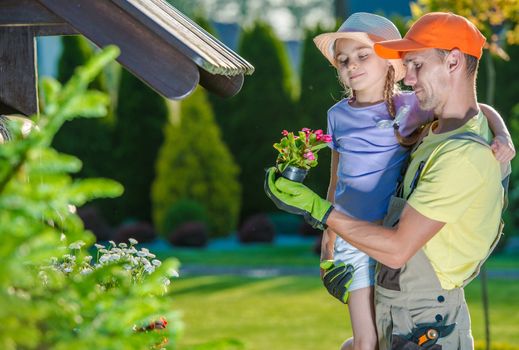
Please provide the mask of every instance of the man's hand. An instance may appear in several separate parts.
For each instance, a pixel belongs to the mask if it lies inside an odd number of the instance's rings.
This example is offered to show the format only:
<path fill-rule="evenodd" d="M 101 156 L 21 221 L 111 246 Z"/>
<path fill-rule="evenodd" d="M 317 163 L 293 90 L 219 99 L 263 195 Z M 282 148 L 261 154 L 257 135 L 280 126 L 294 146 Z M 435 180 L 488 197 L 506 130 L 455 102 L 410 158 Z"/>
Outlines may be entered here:
<path fill-rule="evenodd" d="M 349 295 L 348 288 L 352 282 L 354 269 L 352 265 L 342 262 L 336 265 L 332 260 L 326 260 L 321 262 L 320 266 L 324 273 L 322 279 L 324 285 L 330 294 L 343 303 L 347 304 Z"/>
<path fill-rule="evenodd" d="M 512 140 L 508 137 L 504 135 L 496 135 L 491 144 L 491 148 L 496 158 L 500 162 L 506 162 L 511 161 L 515 157 L 516 153 Z"/>
<path fill-rule="evenodd" d="M 267 195 L 275 204 L 278 208 L 293 214 L 303 215 L 306 221 L 313 227 L 322 230 L 326 228 L 325 222 L 333 208 L 331 203 L 320 197 L 304 185 L 281 177 L 276 180 L 276 169 L 273 167 L 267 171 L 264 185 L 264 189 Z"/>

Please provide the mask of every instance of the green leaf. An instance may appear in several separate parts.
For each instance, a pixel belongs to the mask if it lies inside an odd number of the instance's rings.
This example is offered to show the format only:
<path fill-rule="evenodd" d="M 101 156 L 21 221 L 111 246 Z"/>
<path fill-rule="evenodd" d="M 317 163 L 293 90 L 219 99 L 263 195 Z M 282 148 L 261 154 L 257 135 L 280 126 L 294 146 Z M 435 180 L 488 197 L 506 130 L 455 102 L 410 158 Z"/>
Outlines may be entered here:
<path fill-rule="evenodd" d="M 95 179 L 91 178 L 87 179 L 77 180 L 71 185 L 66 194 L 71 204 L 82 206 L 87 202 L 99 198 L 112 198 L 120 196 L 124 192 L 122 185 L 113 180 L 105 179 Z"/>
<path fill-rule="evenodd" d="M 101 117 L 106 115 L 107 111 L 107 107 L 110 101 L 109 97 L 107 94 L 97 91 L 88 91 L 81 95 L 72 97 L 60 112 L 64 119 L 72 119 L 77 116 L 86 117 Z"/>

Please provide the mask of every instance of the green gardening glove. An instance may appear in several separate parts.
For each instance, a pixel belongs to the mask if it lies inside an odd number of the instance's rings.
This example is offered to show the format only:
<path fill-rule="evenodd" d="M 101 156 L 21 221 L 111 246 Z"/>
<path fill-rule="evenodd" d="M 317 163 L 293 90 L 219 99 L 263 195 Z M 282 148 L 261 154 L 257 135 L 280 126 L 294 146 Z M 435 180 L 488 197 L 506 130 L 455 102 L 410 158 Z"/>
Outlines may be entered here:
<path fill-rule="evenodd" d="M 352 282 L 354 269 L 353 265 L 341 262 L 336 265 L 333 260 L 325 260 L 320 263 L 320 267 L 325 271 L 323 277 L 323 283 L 330 294 L 343 303 L 347 304 L 349 296 L 348 288 Z"/>
<path fill-rule="evenodd" d="M 324 230 L 326 227 L 326 221 L 333 208 L 332 204 L 326 200 L 320 197 L 303 184 L 280 177 L 276 180 L 276 168 L 273 167 L 267 170 L 264 186 L 264 189 L 267 195 L 275 204 L 280 209 L 290 213 L 304 216 L 306 222 L 316 229 Z"/>

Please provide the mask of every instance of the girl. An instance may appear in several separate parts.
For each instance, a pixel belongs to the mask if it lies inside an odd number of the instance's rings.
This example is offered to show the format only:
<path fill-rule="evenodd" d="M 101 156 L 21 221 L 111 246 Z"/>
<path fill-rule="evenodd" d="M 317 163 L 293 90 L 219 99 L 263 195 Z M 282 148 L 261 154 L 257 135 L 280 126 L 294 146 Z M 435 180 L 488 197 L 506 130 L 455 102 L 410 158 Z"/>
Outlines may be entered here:
<path fill-rule="evenodd" d="M 383 17 L 367 13 L 355 13 L 344 22 L 337 32 L 322 34 L 313 39 L 318 48 L 337 70 L 340 82 L 349 90 L 349 96 L 331 107 L 328 112 L 328 133 L 332 135 L 332 153 L 331 176 L 328 197 L 336 209 L 359 219 L 380 223 L 386 213 L 390 197 L 394 192 L 411 144 L 416 142 L 423 125 L 433 120 L 432 112 L 420 110 L 414 92 L 399 92 L 395 84 L 404 77 L 405 73 L 401 60 L 387 60 L 380 58 L 374 53 L 373 46 L 375 42 L 402 38 L 394 24 Z M 324 283 L 331 294 L 348 305 L 354 337 L 343 344 L 342 349 L 367 349 L 372 350 L 377 348 L 377 337 L 374 320 L 373 290 L 375 270 L 375 261 L 343 240 L 330 230 L 324 230 L 321 255 L 322 267 L 321 274 Z M 500 116 L 487 106 L 481 106 L 496 137 L 492 146 L 499 161 L 509 161 L 515 153 L 507 130 Z"/>

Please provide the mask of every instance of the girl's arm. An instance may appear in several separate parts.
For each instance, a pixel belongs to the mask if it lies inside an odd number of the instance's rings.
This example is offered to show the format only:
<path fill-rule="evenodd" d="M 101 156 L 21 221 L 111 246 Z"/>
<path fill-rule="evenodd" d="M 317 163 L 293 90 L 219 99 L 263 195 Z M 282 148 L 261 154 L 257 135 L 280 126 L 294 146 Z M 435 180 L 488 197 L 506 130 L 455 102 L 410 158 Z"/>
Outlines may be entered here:
<path fill-rule="evenodd" d="M 322 241 L 321 248 L 321 261 L 328 260 L 333 260 L 334 242 L 335 244 L 336 233 L 328 228 L 323 231 Z M 331 164 L 331 168 L 330 181 L 327 194 L 327 200 L 334 203 L 334 198 L 337 181 L 337 170 L 339 158 L 339 154 L 336 150 L 332 150 Z M 321 279 L 323 276 L 324 270 L 321 268 Z"/>
<path fill-rule="evenodd" d="M 511 136 L 502 118 L 496 110 L 488 105 L 484 104 L 478 104 L 481 110 L 487 119 L 491 130 L 495 136 L 492 142 L 491 147 L 497 160 L 501 162 L 507 162 L 514 158 L 516 153 Z"/>

